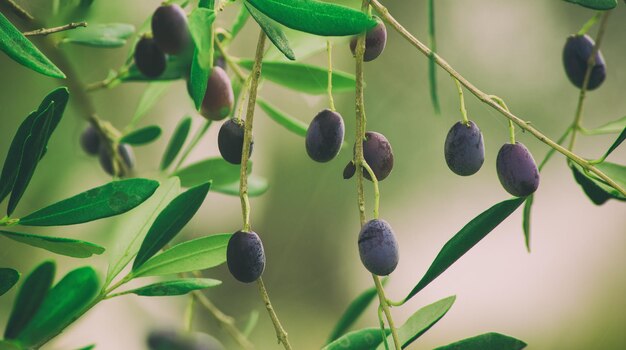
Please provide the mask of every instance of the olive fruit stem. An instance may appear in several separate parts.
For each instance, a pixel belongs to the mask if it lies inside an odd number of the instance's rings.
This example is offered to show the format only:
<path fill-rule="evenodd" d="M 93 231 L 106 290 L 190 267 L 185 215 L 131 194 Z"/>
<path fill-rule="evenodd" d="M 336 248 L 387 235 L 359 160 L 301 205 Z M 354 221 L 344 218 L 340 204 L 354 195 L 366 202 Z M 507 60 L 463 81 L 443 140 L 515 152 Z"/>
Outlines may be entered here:
<path fill-rule="evenodd" d="M 427 57 L 432 57 L 439 66 L 454 77 L 474 95 L 482 102 L 488 105 L 503 115 L 524 130 L 527 131 L 539 140 L 578 164 L 585 169 L 595 174 L 609 185 L 619 191 L 621 194 L 626 195 L 626 190 L 596 167 L 591 164 L 585 159 L 553 141 L 531 125 L 505 109 L 499 105 L 486 94 L 475 86 L 460 74 L 444 59 L 429 48 L 416 38 L 401 25 L 378 0 L 369 0 L 369 2 L 376 10 L 383 19 L 411 44 Z"/>
<path fill-rule="evenodd" d="M 374 219 L 378 219 L 379 217 L 379 205 L 380 199 L 379 186 L 378 181 L 372 169 L 371 168 L 364 159 L 361 162 L 361 166 L 366 169 L 370 176 L 371 177 L 374 189 L 375 200 L 374 209 Z"/>
<path fill-rule="evenodd" d="M 577 33 L 578 37 L 579 36 L 585 35 L 598 20 L 602 16 L 603 12 L 602 11 L 598 11 L 594 16 L 587 21 Z"/>
<path fill-rule="evenodd" d="M 212 120 L 205 119 L 204 124 L 198 129 L 194 135 L 193 139 L 184 151 L 182 155 L 174 169 L 173 172 L 174 173 L 179 169 L 182 164 L 204 135 L 212 124 Z"/>
<path fill-rule="evenodd" d="M 508 123 L 509 131 L 510 144 L 515 144 L 515 127 L 512 120 L 509 119 Z M 507 111 L 510 112 L 510 111 L 503 99 L 495 95 L 490 95 L 490 98 L 495 101 L 503 108 Z"/>
<path fill-rule="evenodd" d="M 240 181 L 240 195 L 243 219 L 243 231 L 250 232 L 250 207 L 248 195 L 247 172 L 247 168 L 251 144 L 253 124 L 254 113 L 256 101 L 258 85 L 261 73 L 263 52 L 265 44 L 266 37 L 265 33 L 261 29 L 256 50 L 254 65 L 250 74 L 251 76 L 249 91 L 248 103 L 244 128 L 244 137 L 241 162 Z"/>
<path fill-rule="evenodd" d="M 364 189 L 363 168 L 367 167 L 368 171 L 371 171 L 364 158 L 363 149 L 363 140 L 365 139 L 366 121 L 364 105 L 364 64 L 365 42 L 365 32 L 358 36 L 355 53 L 356 67 L 356 95 L 355 99 L 356 121 L 355 153 L 354 158 L 354 163 L 356 167 L 357 185 L 357 202 L 359 211 L 361 228 L 365 224 L 366 220 L 365 213 L 365 202 Z M 389 307 L 387 303 L 383 287 L 378 276 L 372 274 L 379 298 L 381 307 L 387 319 L 389 325 L 396 350 L 401 350 L 400 342 Z M 362 0 L 361 12 L 370 13 L 371 9 L 369 5 L 370 0 Z M 370 176 L 375 185 L 375 191 L 377 191 L 377 183 L 375 176 Z M 375 215 L 377 216 L 378 209 L 376 204 Z M 369 174 L 373 175 L 373 171 Z"/>
<path fill-rule="evenodd" d="M 462 116 L 462 120 L 463 124 L 469 126 L 469 121 L 466 108 L 465 105 L 465 101 L 463 92 L 462 87 L 459 81 L 451 75 L 451 76 L 455 83 L 456 84 L 460 100 L 460 111 Z"/>
<path fill-rule="evenodd" d="M 385 331 L 385 326 L 383 312 L 382 308 L 379 304 L 377 315 L 378 314 L 379 323 L 381 332 L 382 340 L 383 343 L 385 347 L 385 350 L 389 350 L 389 346 L 387 340 L 387 335 Z"/>
<path fill-rule="evenodd" d="M 575 117 L 572 126 L 573 132 L 567 149 L 572 151 L 576 140 L 577 133 L 581 128 L 582 116 L 582 112 L 586 96 L 587 88 L 593 68 L 596 62 L 596 56 L 601 45 L 608 21 L 608 18 L 611 11 L 606 11 L 602 16 L 602 18 L 598 32 L 592 52 L 588 60 L 582 87 L 580 90 Z"/>
<path fill-rule="evenodd" d="M 292 348 L 289 342 L 287 333 L 282 326 L 278 317 L 272 305 L 268 294 L 261 276 L 257 281 L 258 288 L 261 296 L 264 302 L 264 304 L 267 310 L 274 325 L 278 342 L 281 343 L 286 350 L 291 350 Z"/>
<path fill-rule="evenodd" d="M 328 39 L 326 42 L 327 49 L 328 67 L 328 79 L 327 90 L 329 101 L 330 110 L 334 112 L 335 110 L 336 112 L 332 90 L 332 45 L 330 40 Z"/>
<path fill-rule="evenodd" d="M 40 35 L 43 36 L 55 33 L 73 29 L 81 27 L 87 27 L 87 22 L 79 22 L 75 23 L 71 23 L 61 26 L 49 28 L 43 28 L 31 31 L 21 33 L 25 36 L 36 36 Z"/>
<path fill-rule="evenodd" d="M 188 298 L 188 301 L 187 306 L 185 312 L 185 320 L 184 327 L 185 331 L 190 332 L 192 331 L 193 322 L 194 314 L 195 298 L 194 300 L 193 294 L 192 296 Z"/>
<path fill-rule="evenodd" d="M 235 325 L 235 321 L 232 317 L 225 314 L 219 309 L 200 291 L 193 291 L 192 294 L 193 298 L 210 313 L 231 336 L 243 349 L 254 349 L 253 345 L 247 338 Z"/>

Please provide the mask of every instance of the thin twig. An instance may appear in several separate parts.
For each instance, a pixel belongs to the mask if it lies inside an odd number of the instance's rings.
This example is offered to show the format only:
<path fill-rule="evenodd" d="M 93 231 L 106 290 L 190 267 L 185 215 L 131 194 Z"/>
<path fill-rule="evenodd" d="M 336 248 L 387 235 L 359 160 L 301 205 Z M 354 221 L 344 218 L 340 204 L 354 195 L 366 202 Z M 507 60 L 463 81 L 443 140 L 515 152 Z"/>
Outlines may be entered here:
<path fill-rule="evenodd" d="M 19 17 L 27 21 L 34 21 L 34 17 L 22 7 L 12 0 L 3 0 L 4 3 Z"/>
<path fill-rule="evenodd" d="M 43 36 L 59 32 L 70 30 L 81 27 L 87 27 L 87 22 L 79 22 L 75 23 L 71 23 L 61 26 L 49 28 L 43 28 L 35 30 L 22 33 L 25 36 Z"/>
<path fill-rule="evenodd" d="M 399 23 L 379 1 L 375 0 L 370 0 L 370 4 L 376 9 L 380 16 L 408 41 L 421 52 L 428 57 L 432 56 L 437 64 L 455 78 L 482 102 L 488 105 L 512 121 L 521 128 L 527 131 L 539 140 L 578 164 L 585 169 L 595 174 L 609 185 L 617 190 L 622 194 L 626 196 L 626 190 L 596 167 L 583 158 L 555 142 L 526 122 L 502 107 L 487 94 L 480 90 L 460 74 L 445 60 L 437 54 L 432 52 L 429 48 L 416 38 Z"/>
<path fill-rule="evenodd" d="M 264 302 L 264 304 L 267 310 L 274 325 L 278 342 L 282 344 L 286 350 L 291 350 L 292 348 L 289 342 L 287 333 L 282 326 L 278 317 L 272 305 L 268 294 L 264 284 L 262 278 L 258 278 L 257 283 L 260 294 Z"/>

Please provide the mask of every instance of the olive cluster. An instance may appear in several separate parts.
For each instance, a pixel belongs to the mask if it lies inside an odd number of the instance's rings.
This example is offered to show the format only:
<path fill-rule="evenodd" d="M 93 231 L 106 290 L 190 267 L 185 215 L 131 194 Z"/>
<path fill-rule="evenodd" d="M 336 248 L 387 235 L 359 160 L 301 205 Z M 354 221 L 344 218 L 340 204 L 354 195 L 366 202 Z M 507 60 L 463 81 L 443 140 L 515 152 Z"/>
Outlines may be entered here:
<path fill-rule="evenodd" d="M 116 174 L 113 163 L 116 157 L 108 143 L 102 136 L 98 130 L 93 124 L 89 124 L 82 134 L 81 133 L 80 142 L 82 149 L 89 155 L 94 156 L 98 156 L 100 164 L 104 171 L 110 175 L 122 177 L 129 175 L 129 174 L 135 164 L 133 151 L 130 145 L 121 143 L 117 144 L 117 155 L 123 164 L 118 164 L 117 168 L 118 172 Z"/>

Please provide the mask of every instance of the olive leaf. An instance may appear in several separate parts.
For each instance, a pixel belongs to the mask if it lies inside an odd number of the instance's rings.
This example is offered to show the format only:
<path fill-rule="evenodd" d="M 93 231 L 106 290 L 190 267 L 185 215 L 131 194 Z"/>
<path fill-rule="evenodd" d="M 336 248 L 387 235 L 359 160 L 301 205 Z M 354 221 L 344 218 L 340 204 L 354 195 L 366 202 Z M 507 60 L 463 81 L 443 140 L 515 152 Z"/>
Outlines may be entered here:
<path fill-rule="evenodd" d="M 135 31 L 134 25 L 122 23 L 94 24 L 90 23 L 87 27 L 74 30 L 67 32 L 66 36 L 61 41 L 61 43 L 69 43 L 93 47 L 110 48 L 115 48 L 120 47 L 126 44 L 126 41 Z"/>
<path fill-rule="evenodd" d="M 156 103 L 160 101 L 161 97 L 167 90 L 170 86 L 171 82 L 170 81 L 162 82 L 157 81 L 149 84 L 147 88 L 144 91 L 137 107 L 129 125 L 129 128 L 134 128 L 135 126 Z"/>
<path fill-rule="evenodd" d="M 64 73 L 56 66 L 28 40 L 1 12 L 0 14 L 0 35 L 3 39 L 0 42 L 0 49 L 17 62 L 39 73 L 52 77 L 62 79 L 66 77 Z"/>
<path fill-rule="evenodd" d="M 626 126 L 626 116 L 618 119 L 607 123 L 603 125 L 596 128 L 590 129 L 583 129 L 582 131 L 586 134 L 593 135 L 604 134 L 617 133 L 622 131 Z"/>
<path fill-rule="evenodd" d="M 582 188 L 585 193 L 595 205 L 601 205 L 612 198 L 622 201 L 626 201 L 626 197 L 617 190 L 592 174 L 587 172 L 579 165 L 577 163 L 571 162 L 569 165 L 576 181 Z M 626 188 L 626 167 L 624 166 L 608 162 L 604 162 L 594 165 L 621 186 L 622 188 Z"/>
<path fill-rule="evenodd" d="M 520 340 L 502 334 L 491 332 L 458 341 L 444 346 L 438 347 L 434 350 L 520 350 L 526 347 L 527 344 Z"/>
<path fill-rule="evenodd" d="M 270 18 L 290 28 L 309 33 L 324 36 L 338 36 L 353 35 L 361 33 L 375 26 L 376 22 L 373 18 L 362 12 L 343 6 L 330 3 L 313 0 L 248 0 L 248 2 L 261 12 Z"/>
<path fill-rule="evenodd" d="M 265 100 L 261 98 L 257 98 L 257 103 L 262 110 L 273 120 L 290 131 L 300 136 L 305 137 L 307 132 L 308 126 L 307 124 L 287 114 Z"/>
<path fill-rule="evenodd" d="M 54 253 L 76 258 L 88 258 L 95 254 L 98 255 L 102 254 L 105 250 L 104 248 L 98 245 L 88 242 L 66 238 L 52 237 L 15 232 L 5 231 L 0 231 L 0 235 L 15 241 L 35 247 L 47 250 Z"/>
<path fill-rule="evenodd" d="M 25 279 L 15 299 L 13 307 L 4 334 L 5 339 L 15 339 L 29 322 L 40 307 L 53 283 L 56 268 L 54 262 L 50 261 L 46 261 L 35 268 Z"/>
<path fill-rule="evenodd" d="M 195 290 L 199 290 L 217 286 L 221 284 L 222 282 L 218 280 L 203 278 L 188 278 L 186 279 L 180 279 L 176 280 L 159 282 L 134 289 L 115 294 L 115 296 L 130 294 L 135 294 L 141 296 L 174 296 L 187 294 Z"/>
<path fill-rule="evenodd" d="M 169 167 L 180 151 L 186 140 L 188 136 L 190 129 L 192 121 L 191 117 L 186 116 L 179 122 L 168 144 L 165 152 L 164 152 L 160 167 L 161 170 L 164 170 Z"/>
<path fill-rule="evenodd" d="M 189 29 L 195 44 L 195 48 L 190 71 L 190 93 L 196 108 L 199 110 L 207 88 L 207 84 L 213 63 L 213 49 L 214 51 L 212 25 L 215 19 L 215 14 L 213 10 L 200 7 L 192 11 L 189 17 Z"/>
<path fill-rule="evenodd" d="M 230 30 L 231 40 L 235 38 L 243 28 L 247 22 L 247 21 L 250 16 L 250 12 L 245 8 L 247 7 L 241 6 L 236 18 L 233 22 Z"/>
<path fill-rule="evenodd" d="M 431 100 L 434 110 L 436 114 L 440 114 L 440 106 L 437 88 L 437 67 L 434 55 L 437 49 L 436 40 L 435 13 L 435 7 L 434 0 L 428 0 L 429 33 L 429 45 L 432 51 L 429 57 L 428 69 L 429 71 L 429 83 Z"/>
<path fill-rule="evenodd" d="M 19 272 L 11 268 L 0 268 L 0 296 L 4 295 L 7 292 L 16 284 L 20 276 Z"/>
<path fill-rule="evenodd" d="M 367 328 L 347 333 L 325 346 L 322 350 L 353 350 L 372 349 L 382 342 L 383 337 L 383 331 L 379 328 Z M 387 335 L 390 333 L 390 329 L 385 329 L 384 334 Z"/>
<path fill-rule="evenodd" d="M 138 145 L 144 145 L 153 142 L 160 137 L 162 131 L 160 127 L 155 125 L 151 125 L 146 127 L 134 130 L 125 135 L 120 139 L 120 143 L 124 143 L 137 146 Z"/>
<path fill-rule="evenodd" d="M 571 3 L 577 4 L 584 7 L 597 10 L 609 10 L 615 8 L 617 5 L 617 0 L 564 0 Z"/>
<path fill-rule="evenodd" d="M 247 2 L 247 1 L 243 1 L 244 5 L 251 15 L 271 41 L 284 55 L 286 57 L 291 60 L 296 60 L 295 55 L 289 44 L 288 40 L 281 28 L 270 19 Z"/>

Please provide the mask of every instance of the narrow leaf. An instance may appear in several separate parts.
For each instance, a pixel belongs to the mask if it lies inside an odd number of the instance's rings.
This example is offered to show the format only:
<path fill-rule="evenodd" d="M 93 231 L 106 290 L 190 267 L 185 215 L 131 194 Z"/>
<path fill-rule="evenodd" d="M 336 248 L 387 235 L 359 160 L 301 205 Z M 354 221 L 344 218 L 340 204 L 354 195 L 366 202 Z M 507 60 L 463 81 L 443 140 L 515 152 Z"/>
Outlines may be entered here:
<path fill-rule="evenodd" d="M 618 137 L 614 142 L 609 148 L 602 158 L 602 159 L 606 159 L 613 151 L 619 147 L 624 140 L 626 140 L 626 126 L 622 131 Z"/>
<path fill-rule="evenodd" d="M 195 44 L 195 48 L 192 63 L 190 77 L 190 92 L 196 108 L 199 110 L 205 94 L 208 80 L 213 62 L 213 52 L 214 48 L 213 41 L 213 32 L 212 28 L 215 17 L 214 11 L 210 9 L 200 7 L 192 11 L 189 17 L 189 29 Z"/>
<path fill-rule="evenodd" d="M 7 215 L 10 216 L 17 206 L 33 176 L 39 161 L 43 155 L 49 139 L 49 133 L 54 113 L 54 102 L 51 102 L 47 108 L 41 112 L 34 122 L 29 136 L 26 139 L 19 164 L 19 168 L 9 201 L 7 209 Z"/>
<path fill-rule="evenodd" d="M 142 206 L 138 207 L 132 215 L 121 216 L 112 230 L 115 234 L 113 246 L 109 248 L 109 266 L 105 285 L 109 285 L 112 280 L 124 269 L 137 253 L 147 233 L 160 213 L 168 204 L 172 200 L 177 196 L 180 191 L 180 186 L 177 178 L 173 178 L 164 181 L 150 199 L 145 202 Z"/>
<path fill-rule="evenodd" d="M 211 186 L 210 181 L 192 188 L 181 194 L 171 201 L 165 209 L 161 212 L 152 225 L 146 236 L 136 257 L 133 266 L 133 271 L 135 271 L 174 238 L 191 219 L 195 214 L 202 204 Z"/>
<path fill-rule="evenodd" d="M 577 4 L 584 7 L 597 10 L 609 10 L 615 8 L 617 5 L 617 0 L 564 0 L 571 3 Z"/>
<path fill-rule="evenodd" d="M 0 296 L 4 295 L 7 292 L 16 284 L 20 277 L 19 272 L 13 269 L 9 268 L 0 268 Z"/>
<path fill-rule="evenodd" d="M 199 290 L 217 286 L 221 284 L 222 282 L 218 280 L 202 278 L 190 278 L 188 279 L 181 279 L 177 280 L 160 282 L 152 284 L 131 290 L 120 293 L 121 294 L 135 294 L 141 296 L 174 296 L 186 294 L 195 290 Z"/>
<path fill-rule="evenodd" d="M 532 206 L 534 199 L 534 194 L 529 195 L 524 203 L 523 216 L 523 229 L 527 251 L 530 252 L 530 232 L 531 216 L 531 212 Z"/>
<path fill-rule="evenodd" d="M 0 177 L 0 201 L 3 201 L 10 192 L 11 192 L 16 180 L 20 162 L 26 142 L 35 121 L 40 114 L 36 111 L 30 114 L 22 123 L 18 129 L 13 139 L 4 163 L 2 173 Z"/>
<path fill-rule="evenodd" d="M 153 257 L 145 263 L 132 274 L 137 277 L 150 276 L 156 276 L 181 273 L 203 270 L 214 267 L 226 262 L 226 250 L 231 234 L 215 234 L 181 243 Z"/>
<path fill-rule="evenodd" d="M 362 12 L 344 6 L 313 0 L 248 0 L 250 4 L 263 13 L 274 20 L 290 28 L 313 34 L 325 36 L 342 36 L 359 34 L 375 26 L 376 22 L 373 18 Z"/>
<path fill-rule="evenodd" d="M 172 175 L 179 178 L 183 187 L 191 187 L 208 181 L 212 181 L 212 190 L 216 192 L 232 195 L 239 195 L 239 186 L 240 166 L 229 163 L 220 157 L 216 158 L 210 158 L 190 165 L 177 171 Z M 257 196 L 267 191 L 268 185 L 266 180 L 255 176 L 249 176 L 248 180 L 249 196 Z M 250 173 L 252 170 L 252 162 L 249 162 L 248 169 Z"/>
<path fill-rule="evenodd" d="M 93 47 L 108 48 L 113 48 L 120 47 L 126 44 L 126 40 L 134 33 L 135 29 L 133 25 L 122 23 L 94 24 L 90 24 L 84 28 L 80 28 L 67 32 L 66 37 L 60 41 L 63 43 L 69 43 Z"/>
<path fill-rule="evenodd" d="M 189 134 L 190 129 L 192 120 L 190 116 L 185 116 L 178 124 L 168 144 L 165 152 L 162 159 L 160 167 L 161 170 L 164 170 L 169 167 L 180 151 L 186 140 Z"/>
<path fill-rule="evenodd" d="M 13 308 L 3 336 L 7 339 L 14 339 L 18 337 L 20 333 L 30 321 L 40 307 L 53 283 L 55 272 L 55 264 L 51 261 L 46 261 L 40 265 L 27 276 L 20 289 L 14 302 Z"/>
<path fill-rule="evenodd" d="M 332 331 L 326 343 L 330 343 L 339 338 L 352 326 L 371 303 L 377 295 L 377 291 L 376 287 L 370 287 L 355 298 L 344 312 Z"/>
<path fill-rule="evenodd" d="M 296 60 L 295 55 L 291 48 L 290 48 L 288 40 L 281 28 L 253 6 L 246 1 L 242 2 L 251 15 L 275 46 L 290 60 Z"/>
<path fill-rule="evenodd" d="M 135 127 L 138 123 L 155 104 L 160 100 L 162 96 L 170 86 L 170 82 L 157 82 L 159 81 L 150 83 L 143 93 L 136 110 L 129 124 L 130 129 Z"/>
<path fill-rule="evenodd" d="M 360 350 L 373 349 L 382 342 L 382 332 L 380 328 L 366 328 L 351 332 L 344 335 L 325 346 L 322 350 Z M 385 333 L 389 334 L 390 330 L 385 328 Z"/>
<path fill-rule="evenodd" d="M 327 94 L 328 72 L 326 68 L 301 63 L 274 61 L 263 62 L 262 77 L 275 83 L 293 90 L 315 95 Z M 340 92 L 353 91 L 355 88 L 355 76 L 338 70 L 333 70 L 332 78 L 333 84 L 333 92 Z M 241 60 L 237 63 L 246 69 L 251 70 L 254 62 L 250 60 Z"/>
<path fill-rule="evenodd" d="M 40 104 L 37 110 L 38 112 L 42 112 L 49 106 L 51 102 L 54 102 L 54 109 L 51 123 L 50 128 L 48 132 L 48 140 L 60 122 L 64 113 L 66 107 L 69 99 L 69 92 L 67 87 L 59 87 L 50 92 L 43 100 Z"/>
<path fill-rule="evenodd" d="M 622 117 L 622 118 L 612 121 L 601 126 L 596 128 L 587 130 L 586 128 L 584 131 L 585 133 L 594 135 L 597 134 L 603 134 L 618 133 L 622 131 L 626 126 L 626 116 Z"/>
<path fill-rule="evenodd" d="M 406 347 L 428 330 L 442 318 L 448 311 L 454 303 L 456 298 L 455 296 L 450 296 L 422 308 L 415 312 L 397 331 L 402 348 Z M 387 340 L 391 345 L 393 343 L 393 339 L 390 335 Z M 377 350 L 381 350 L 384 349 L 384 343 L 378 346 Z"/>
<path fill-rule="evenodd" d="M 434 56 L 437 49 L 436 40 L 435 13 L 435 9 L 434 0 L 428 0 L 429 31 L 429 42 L 432 53 L 429 58 L 429 77 L 430 89 L 431 101 L 433 105 L 434 110 L 436 114 L 440 114 L 440 107 L 438 94 L 437 87 L 437 69 L 436 62 Z"/>
<path fill-rule="evenodd" d="M 103 247 L 89 242 L 65 238 L 53 237 L 6 231 L 0 231 L 0 235 L 18 242 L 49 251 L 58 254 L 76 258 L 88 258 L 95 254 L 98 255 L 102 254 L 105 250 Z"/>
<path fill-rule="evenodd" d="M 327 42 L 330 41 L 333 47 L 342 46 L 348 47 L 347 46 L 351 37 L 324 37 L 298 31 L 287 28 L 282 28 L 291 48 L 300 62 L 310 57 L 319 53 L 326 52 L 327 48 Z M 275 46 L 270 46 L 263 58 L 268 61 L 287 60 L 283 53 L 278 50 Z"/>
<path fill-rule="evenodd" d="M 438 347 L 434 350 L 519 350 L 524 348 L 528 345 L 520 340 L 498 333 L 487 333 L 484 334 L 458 341 L 454 343 L 440 347 Z"/>
<path fill-rule="evenodd" d="M 82 223 L 122 214 L 136 207 L 153 195 L 159 185 L 157 181 L 146 179 L 134 178 L 124 180 L 114 181 L 102 186 L 94 188 L 39 210 L 20 219 L 19 224 L 29 226 L 50 226 L 69 225 Z"/>
<path fill-rule="evenodd" d="M 290 131 L 300 136 L 305 137 L 307 132 L 308 126 L 307 124 L 291 116 L 280 110 L 276 107 L 261 98 L 257 98 L 257 103 L 266 114 L 273 120 Z"/>
<path fill-rule="evenodd" d="M 238 14 L 234 21 L 230 30 L 231 38 L 234 39 L 245 25 L 249 17 L 249 13 L 247 9 L 243 6 L 241 6 Z"/>
<path fill-rule="evenodd" d="M 411 298 L 447 269 L 474 246 L 510 215 L 521 205 L 525 198 L 514 198 L 496 204 L 473 219 L 445 244 L 429 268 L 426 273 L 405 299 L 405 301 Z"/>
<path fill-rule="evenodd" d="M 582 188 L 585 193 L 595 205 L 603 205 L 608 199 L 612 198 L 623 201 L 626 201 L 626 197 L 617 190 L 594 176 L 585 172 L 584 169 L 577 164 L 572 162 L 570 164 L 575 180 Z M 626 167 L 608 162 L 603 162 L 595 166 L 623 187 L 626 186 Z"/>
<path fill-rule="evenodd" d="M 120 140 L 120 142 L 132 145 L 144 145 L 153 142 L 160 137 L 162 131 L 160 127 L 155 125 L 151 125 L 146 127 L 135 130 L 123 136 Z"/>
<path fill-rule="evenodd" d="M 4 340 L 0 340 L 0 350 L 23 350 L 23 348 L 16 343 L 10 341 Z"/>
<path fill-rule="evenodd" d="M 38 311 L 29 323 L 20 334 L 17 339 L 26 347 L 39 347 L 42 341 L 46 340 L 51 336 L 57 334 L 75 320 L 88 305 L 92 302 L 99 292 L 99 282 L 95 271 L 90 267 L 81 267 L 70 272 L 50 290 Z"/>
<path fill-rule="evenodd" d="M 39 73 L 56 78 L 65 78 L 64 73 L 57 67 L 42 53 L 0 12 L 0 35 L 3 39 L 0 42 L 0 50 L 4 52 L 15 61 Z"/>

